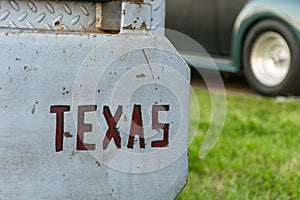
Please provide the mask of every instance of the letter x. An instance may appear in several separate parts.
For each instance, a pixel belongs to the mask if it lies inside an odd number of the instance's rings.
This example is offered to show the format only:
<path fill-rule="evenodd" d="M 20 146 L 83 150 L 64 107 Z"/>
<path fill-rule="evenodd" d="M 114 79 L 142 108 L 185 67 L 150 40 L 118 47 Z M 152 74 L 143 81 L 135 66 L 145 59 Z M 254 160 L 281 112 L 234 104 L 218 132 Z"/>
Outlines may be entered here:
<path fill-rule="evenodd" d="M 115 144 L 118 147 L 116 148 L 121 148 L 121 139 L 120 134 L 116 126 L 121 117 L 122 113 L 122 106 L 118 106 L 118 108 L 113 118 L 112 115 L 108 106 L 104 106 L 103 109 L 103 114 L 106 120 L 108 127 L 108 131 L 107 129 L 106 135 L 103 141 L 103 148 L 104 150 L 107 149 L 108 145 L 113 137 Z"/>

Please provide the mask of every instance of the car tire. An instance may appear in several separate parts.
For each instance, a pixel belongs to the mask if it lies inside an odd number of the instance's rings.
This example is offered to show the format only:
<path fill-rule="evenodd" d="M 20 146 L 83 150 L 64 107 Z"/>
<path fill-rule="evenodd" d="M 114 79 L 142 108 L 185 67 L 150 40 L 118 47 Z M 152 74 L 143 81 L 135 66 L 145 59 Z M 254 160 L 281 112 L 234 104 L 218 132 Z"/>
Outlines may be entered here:
<path fill-rule="evenodd" d="M 263 20 L 252 27 L 246 36 L 243 48 L 243 61 L 244 73 L 250 86 L 260 93 L 268 96 L 300 94 L 300 45 L 295 35 L 287 26 L 280 22 L 275 20 Z"/>

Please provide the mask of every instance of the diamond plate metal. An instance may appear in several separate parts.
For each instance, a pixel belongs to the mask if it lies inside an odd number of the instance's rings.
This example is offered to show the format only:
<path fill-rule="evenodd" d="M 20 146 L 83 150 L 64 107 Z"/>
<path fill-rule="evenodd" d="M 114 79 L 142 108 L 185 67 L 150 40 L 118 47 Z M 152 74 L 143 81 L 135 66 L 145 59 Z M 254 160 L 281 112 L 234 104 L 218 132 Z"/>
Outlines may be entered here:
<path fill-rule="evenodd" d="M 8 1 L 2 1 L 0 8 L 0 27 L 3 28 L 11 27 L 9 28 L 30 29 L 37 29 L 60 30 L 85 31 L 91 31 L 95 30 L 96 14 L 96 10 L 95 3 L 91 2 L 87 2 L 79 1 L 81 2 L 61 1 L 38 1 L 34 0 L 32 1 L 24 0 L 26 1 L 16 0 L 10 0 Z"/>
<path fill-rule="evenodd" d="M 99 31 L 96 22 L 103 20 L 101 17 L 97 16 L 97 3 L 92 1 L 69 1 L 65 0 L 59 1 L 49 0 L 51 1 L 29 0 L 2 0 L 0 4 L 0 28 L 23 29 L 45 30 L 58 31 L 85 31 L 92 32 Z M 151 22 L 147 28 L 151 29 L 153 35 L 164 35 L 165 19 L 165 0 L 144 0 L 145 4 L 151 5 L 152 9 L 152 13 Z"/>

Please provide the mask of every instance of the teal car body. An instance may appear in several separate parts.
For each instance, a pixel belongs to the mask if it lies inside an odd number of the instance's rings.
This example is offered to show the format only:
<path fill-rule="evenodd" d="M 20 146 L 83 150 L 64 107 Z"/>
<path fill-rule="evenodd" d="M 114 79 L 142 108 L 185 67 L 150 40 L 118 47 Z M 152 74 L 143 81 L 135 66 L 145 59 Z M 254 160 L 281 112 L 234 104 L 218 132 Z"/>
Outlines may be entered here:
<path fill-rule="evenodd" d="M 183 56 L 189 65 L 198 68 L 218 69 L 219 71 L 228 72 L 239 73 L 243 74 L 251 86 L 258 92 L 265 95 L 283 95 L 300 94 L 300 49 L 300 0 L 189 0 L 174 0 L 167 5 L 167 28 L 183 33 L 191 37 L 202 46 L 208 52 L 209 56 L 198 56 L 194 48 L 187 48 L 185 42 L 167 33 L 166 35 Z M 213 65 L 210 58 L 214 61 Z"/>
<path fill-rule="evenodd" d="M 242 61 L 243 43 L 246 36 L 251 27 L 255 24 L 262 20 L 269 19 L 274 19 L 279 21 L 283 23 L 290 28 L 290 29 L 297 37 L 300 46 L 300 0 L 253 0 L 248 2 L 239 14 L 235 22 L 232 35 L 232 59 L 237 72 L 242 70 Z"/>

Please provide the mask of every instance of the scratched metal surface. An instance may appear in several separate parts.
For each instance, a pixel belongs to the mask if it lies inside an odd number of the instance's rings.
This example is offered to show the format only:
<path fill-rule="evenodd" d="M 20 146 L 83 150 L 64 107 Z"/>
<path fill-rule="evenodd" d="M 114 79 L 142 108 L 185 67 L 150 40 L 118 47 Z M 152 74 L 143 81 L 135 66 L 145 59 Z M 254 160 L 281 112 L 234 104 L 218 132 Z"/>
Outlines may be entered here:
<path fill-rule="evenodd" d="M 1 32 L 0 37 L 0 131 L 0 187 L 2 199 L 159 199 L 174 199 L 187 182 L 187 162 L 189 89 L 189 70 L 170 43 L 163 37 L 118 35 L 114 37 L 102 34 L 63 34 L 9 33 Z M 118 105 L 123 105 L 123 113 L 117 125 L 121 135 L 121 150 L 111 140 L 107 149 L 103 150 L 102 142 L 108 127 L 102 112 L 104 105 L 109 105 L 113 116 Z M 170 111 L 159 114 L 159 122 L 170 124 L 170 146 L 159 149 L 151 148 L 151 142 L 161 138 L 163 132 L 151 129 L 151 105 L 170 105 Z M 96 144 L 96 151 L 79 151 L 75 148 L 78 123 L 77 112 L 78 105 L 97 105 L 97 111 L 85 113 L 84 122 L 92 125 L 92 130 L 85 133 L 84 143 Z M 127 144 L 134 104 L 142 106 L 143 122 L 146 148 L 141 149 L 137 140 L 133 149 L 128 149 Z M 50 113 L 50 108 L 57 105 L 70 105 L 70 112 L 65 113 L 63 150 L 57 152 L 55 148 L 56 140 L 56 113 Z"/>
<path fill-rule="evenodd" d="M 157 35 L 164 35 L 165 33 L 165 29 L 164 31 L 165 26 L 166 12 L 166 0 L 144 0 L 144 3 L 148 3 L 148 4 L 152 5 L 152 18 L 153 18 L 151 26 L 152 28 L 153 33 Z"/>

